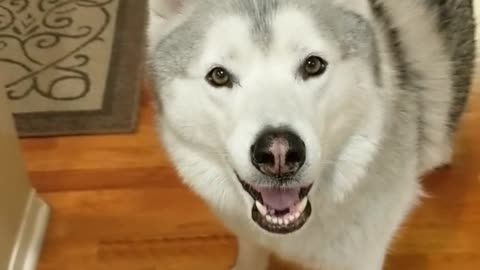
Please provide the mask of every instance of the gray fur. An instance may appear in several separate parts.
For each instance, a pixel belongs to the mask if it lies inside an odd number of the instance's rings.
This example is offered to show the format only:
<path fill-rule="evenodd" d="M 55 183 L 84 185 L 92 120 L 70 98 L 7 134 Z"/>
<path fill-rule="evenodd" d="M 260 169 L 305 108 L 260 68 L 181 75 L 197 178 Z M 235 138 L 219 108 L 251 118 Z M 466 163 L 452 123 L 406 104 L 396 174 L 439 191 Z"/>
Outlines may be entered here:
<path fill-rule="evenodd" d="M 372 66 L 377 84 L 381 86 L 380 63 L 380 57 L 378 54 L 376 39 L 372 27 L 368 21 L 360 16 L 351 12 L 333 7 L 327 3 L 318 6 L 318 1 L 295 1 L 291 3 L 297 5 L 304 11 L 311 14 L 316 20 L 319 28 L 324 33 L 330 33 L 332 39 L 338 42 L 343 49 L 344 54 L 344 58 L 355 57 L 362 57 L 368 60 Z"/>
<path fill-rule="evenodd" d="M 188 66 L 195 58 L 199 54 L 201 42 L 197 42 L 203 39 L 204 28 L 208 27 L 209 23 L 202 19 L 197 20 L 194 16 L 187 20 L 170 33 L 157 44 L 155 50 L 151 63 L 153 64 L 152 69 L 157 83 L 161 84 L 165 82 L 166 80 L 185 75 L 185 71 Z"/>
<path fill-rule="evenodd" d="M 286 5 L 294 5 L 308 13 L 312 14 L 323 34 L 328 33 L 331 39 L 339 43 L 344 51 L 344 57 L 363 57 L 371 63 L 378 84 L 381 84 L 380 71 L 380 58 L 378 54 L 376 40 L 370 24 L 363 18 L 350 12 L 335 8 L 327 0 L 323 5 L 318 5 L 318 1 L 308 0 L 299 1 L 289 0 L 270 0 L 266 1 L 250 0 L 227 0 L 213 4 L 210 0 L 198 2 L 194 15 L 190 17 L 173 31 L 156 46 L 154 58 L 157 81 L 161 82 L 166 79 L 183 75 L 186 67 L 198 55 L 205 31 L 212 23 L 217 14 L 246 16 L 251 23 L 252 40 L 258 43 L 261 48 L 268 49 L 272 36 L 269 22 L 277 10 Z"/>
<path fill-rule="evenodd" d="M 406 51 L 403 46 L 400 36 L 399 30 L 393 26 L 392 19 L 386 11 L 382 0 L 370 0 L 370 4 L 374 17 L 382 27 L 384 39 L 386 39 L 391 53 L 390 56 L 395 69 L 399 90 L 400 89 L 407 91 L 414 96 L 415 111 L 417 112 L 417 119 L 418 123 L 417 128 L 417 135 L 418 145 L 421 145 L 426 138 L 423 131 L 423 121 L 424 123 L 420 93 L 424 89 L 415 82 L 421 77 L 420 72 L 415 69 L 406 59 Z"/>
<path fill-rule="evenodd" d="M 450 114 L 450 124 L 452 129 L 456 128 L 460 117 L 464 110 L 468 97 L 472 79 L 475 55 L 475 23 L 473 13 L 473 5 L 472 0 L 446 0 L 442 1 L 436 0 L 426 0 L 428 5 L 437 10 L 438 14 L 438 28 L 443 34 L 447 49 L 451 57 L 451 61 L 455 67 L 453 74 L 453 101 Z"/>
<path fill-rule="evenodd" d="M 426 5 L 433 9 L 437 14 L 437 25 L 438 29 L 444 36 L 446 50 L 450 55 L 453 66 L 453 86 L 452 101 L 450 113 L 450 127 L 453 132 L 458 124 L 461 115 L 465 108 L 470 90 L 473 72 L 475 55 L 475 23 L 473 15 L 473 5 L 472 0 L 447 0 L 443 1 L 435 0 L 424 0 Z M 377 19 L 384 25 L 385 33 L 389 42 L 391 51 L 395 62 L 400 89 L 410 89 L 414 91 L 422 91 L 421 87 L 415 84 L 417 80 L 422 79 L 422 75 L 409 63 L 405 61 L 405 53 L 398 33 L 399 29 L 394 28 L 391 23 L 389 16 L 384 9 L 382 0 L 370 0 L 372 8 Z M 420 141 L 423 136 L 421 130 L 423 125 L 422 114 L 422 107 L 418 105 L 419 115 L 419 125 Z"/>
<path fill-rule="evenodd" d="M 415 79 L 417 75 L 413 67 L 406 61 L 405 52 L 399 34 L 398 29 L 392 26 L 391 18 L 387 13 L 383 4 L 382 1 L 370 0 L 371 7 L 374 15 L 382 27 L 383 29 L 383 34 L 388 42 L 391 52 L 391 57 L 396 66 L 395 65 L 396 74 L 399 86 L 402 89 L 417 88 L 413 86 Z"/>
<path fill-rule="evenodd" d="M 467 101 L 471 84 L 474 65 L 475 51 L 475 26 L 473 14 L 473 6 L 471 0 L 449 0 L 445 1 L 431 0 L 424 0 L 425 5 L 431 9 L 433 14 L 437 19 L 437 29 L 442 35 L 445 41 L 445 50 L 450 57 L 452 68 L 452 78 L 451 85 L 446 87 L 452 88 L 448 128 L 450 129 L 450 135 L 453 136 L 461 116 L 465 108 Z M 402 29 L 395 28 L 392 24 L 390 16 L 384 7 L 385 0 L 369 0 L 376 19 L 383 27 L 385 37 L 389 43 L 400 89 L 406 90 L 416 97 L 418 144 L 420 148 L 431 139 L 425 133 L 425 129 L 429 124 L 425 119 L 425 115 L 426 106 L 440 106 L 437 104 L 428 104 L 422 97 L 422 92 L 426 91 L 419 82 L 429 77 L 429 74 L 423 73 L 417 69 L 415 65 L 406 61 L 408 58 L 401 39 Z"/>
<path fill-rule="evenodd" d="M 278 0 L 267 1 L 245 0 L 236 0 L 231 2 L 228 8 L 230 12 L 239 11 L 248 17 L 252 23 L 252 36 L 253 40 L 259 44 L 261 48 L 267 49 L 271 42 L 272 35 L 270 27 L 270 23 L 271 19 L 274 14 L 278 9 L 280 4 Z"/>

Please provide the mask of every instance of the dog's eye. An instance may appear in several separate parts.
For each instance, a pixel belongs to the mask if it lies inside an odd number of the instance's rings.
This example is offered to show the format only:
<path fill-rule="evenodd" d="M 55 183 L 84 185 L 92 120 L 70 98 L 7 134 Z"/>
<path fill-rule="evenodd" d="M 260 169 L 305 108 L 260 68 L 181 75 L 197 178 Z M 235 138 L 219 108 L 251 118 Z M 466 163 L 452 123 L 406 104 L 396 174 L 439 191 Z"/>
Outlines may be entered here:
<path fill-rule="evenodd" d="M 306 59 L 302 67 L 301 72 L 303 79 L 308 79 L 312 77 L 320 76 L 320 75 L 324 74 L 327 68 L 328 64 L 325 60 L 317 56 L 310 56 L 310 57 Z"/>
<path fill-rule="evenodd" d="M 217 87 L 226 87 L 231 88 L 233 87 L 233 83 L 232 76 L 227 70 L 221 67 L 216 67 L 207 74 L 206 79 L 212 86 Z"/>

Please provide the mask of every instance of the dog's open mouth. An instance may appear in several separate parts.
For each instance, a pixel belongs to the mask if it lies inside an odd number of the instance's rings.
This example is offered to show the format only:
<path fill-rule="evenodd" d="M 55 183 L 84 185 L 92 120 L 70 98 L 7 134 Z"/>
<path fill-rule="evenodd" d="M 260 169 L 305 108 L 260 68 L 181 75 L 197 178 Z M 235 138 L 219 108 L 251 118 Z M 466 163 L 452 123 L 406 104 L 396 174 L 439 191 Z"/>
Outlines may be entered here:
<path fill-rule="evenodd" d="M 312 208 L 307 196 L 312 186 L 305 187 L 285 188 L 263 187 L 256 187 L 240 180 L 243 187 L 253 198 L 255 202 L 252 208 L 252 219 L 262 228 L 269 232 L 277 234 L 288 234 L 299 230 L 307 221 L 311 214 Z"/>

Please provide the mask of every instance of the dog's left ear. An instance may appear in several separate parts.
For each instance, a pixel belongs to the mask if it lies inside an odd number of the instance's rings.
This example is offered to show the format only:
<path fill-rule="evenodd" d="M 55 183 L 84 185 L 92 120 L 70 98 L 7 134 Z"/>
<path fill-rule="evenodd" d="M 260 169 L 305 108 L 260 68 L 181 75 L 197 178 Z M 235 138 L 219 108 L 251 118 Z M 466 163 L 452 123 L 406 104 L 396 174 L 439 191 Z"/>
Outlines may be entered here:
<path fill-rule="evenodd" d="M 341 7 L 342 9 L 347 10 L 354 13 L 359 15 L 365 19 L 370 20 L 372 17 L 371 5 L 370 0 L 333 0 L 334 4 Z"/>

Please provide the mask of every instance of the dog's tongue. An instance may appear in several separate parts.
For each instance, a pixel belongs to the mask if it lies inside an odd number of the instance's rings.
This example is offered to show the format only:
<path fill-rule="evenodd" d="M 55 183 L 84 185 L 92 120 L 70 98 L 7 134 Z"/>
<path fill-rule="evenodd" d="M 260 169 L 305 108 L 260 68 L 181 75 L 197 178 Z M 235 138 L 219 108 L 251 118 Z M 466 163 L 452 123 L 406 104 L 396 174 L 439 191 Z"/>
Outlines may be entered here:
<path fill-rule="evenodd" d="M 257 191 L 261 193 L 264 205 L 267 205 L 276 210 L 283 210 L 288 209 L 292 206 L 299 201 L 300 188 L 279 189 L 267 188 L 256 188 Z"/>

